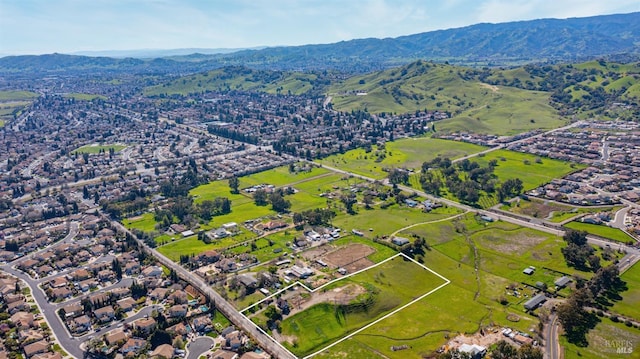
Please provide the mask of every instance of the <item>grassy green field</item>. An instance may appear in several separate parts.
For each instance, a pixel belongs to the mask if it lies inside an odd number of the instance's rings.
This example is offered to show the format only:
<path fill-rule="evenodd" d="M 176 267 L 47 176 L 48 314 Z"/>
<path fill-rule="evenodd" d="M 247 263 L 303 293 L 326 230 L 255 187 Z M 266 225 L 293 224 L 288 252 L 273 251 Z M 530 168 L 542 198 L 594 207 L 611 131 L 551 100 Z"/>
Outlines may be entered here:
<path fill-rule="evenodd" d="M 397 257 L 376 267 L 330 285 L 326 289 L 330 289 L 352 285 L 362 286 L 372 293 L 374 299 L 365 311 L 356 310 L 344 312 L 336 311 L 336 306 L 329 303 L 317 304 L 282 321 L 282 334 L 297 337 L 296 345 L 289 345 L 285 343 L 295 354 L 302 356 L 310 353 L 380 317 L 426 293 L 440 285 L 446 283 L 442 279 L 414 263 L 401 257 Z"/>
<path fill-rule="evenodd" d="M 523 153 L 505 150 L 497 150 L 486 154 L 484 157 L 477 157 L 472 160 L 477 162 L 482 166 L 487 166 L 489 161 L 494 159 L 497 160 L 497 166 L 494 173 L 498 176 L 500 183 L 508 179 L 519 178 L 522 180 L 525 191 L 535 188 L 550 181 L 555 178 L 560 178 L 570 173 L 579 169 L 585 168 L 585 166 L 547 158 L 542 158 L 537 162 L 538 157 L 530 154 Z"/>
<path fill-rule="evenodd" d="M 232 90 L 251 91 L 259 91 L 274 94 L 288 94 L 299 95 L 309 91 L 313 88 L 313 84 L 318 75 L 292 72 L 264 71 L 238 67 L 228 67 L 199 74 L 191 75 L 176 79 L 164 84 L 144 88 L 144 94 L 148 96 L 169 95 L 177 94 L 184 95 L 209 91 L 228 91 Z"/>
<path fill-rule="evenodd" d="M 93 145 L 89 145 L 83 146 L 71 152 L 72 154 L 77 153 L 82 153 L 97 154 L 101 151 L 108 152 L 112 148 L 116 153 L 127 147 L 125 145 L 113 144 L 103 145 L 99 145 L 95 144 Z"/>
<path fill-rule="evenodd" d="M 386 143 L 384 150 L 379 150 L 377 146 L 373 146 L 371 153 L 366 153 L 364 149 L 355 149 L 342 154 L 333 155 L 317 161 L 331 167 L 336 167 L 347 171 L 377 179 L 383 179 L 388 174 L 382 169 L 387 168 L 411 168 L 419 170 L 423 162 L 432 160 L 438 156 L 447 157 L 453 159 L 483 151 L 485 147 L 467 143 L 422 137 L 403 139 Z M 379 156 L 384 159 L 379 161 Z"/>
<path fill-rule="evenodd" d="M 420 210 L 394 204 L 384 210 L 360 210 L 356 215 L 342 215 L 338 216 L 333 220 L 333 224 L 346 230 L 356 229 L 362 231 L 366 238 L 370 238 L 379 237 L 392 234 L 393 232 L 414 224 L 434 221 L 455 216 L 462 212 L 455 207 L 444 207 L 425 213 Z"/>
<path fill-rule="evenodd" d="M 526 283 L 532 286 L 539 281 L 553 288 L 553 281 L 565 273 L 570 275 L 577 273 L 586 278 L 590 277 L 590 273 L 578 272 L 566 266 L 560 250 L 565 244 L 561 238 L 501 221 L 487 223 L 470 214 L 458 219 L 415 226 L 404 231 L 400 234 L 410 239 L 414 235 L 423 236 L 431 248 L 417 258 L 452 281 L 451 285 L 446 287 L 420 302 L 373 326 L 342 343 L 322 352 L 319 356 L 329 358 L 347 357 L 366 358 L 382 355 L 389 358 L 418 357 L 429 354 L 447 341 L 446 336 L 461 333 L 475 333 L 482 325 L 506 326 L 530 333 L 537 325 L 537 319 L 524 311 L 523 304 L 535 291 L 520 283 Z M 507 291 L 505 287 L 512 284 L 521 287 L 518 297 Z M 538 268 L 533 276 L 523 275 L 522 270 L 529 266 Z M 408 345 L 409 349 L 396 352 L 389 350 L 394 345 Z M 508 305 L 498 304 L 501 297 L 506 297 Z M 318 310 L 318 317 L 327 313 Z M 351 237 L 363 241 L 368 240 L 361 237 Z M 476 275 L 474 268 L 477 264 L 479 270 Z M 518 321 L 510 319 L 515 316 Z"/>
<path fill-rule="evenodd" d="M 280 167 L 266 171 L 257 173 L 242 177 L 240 183 L 241 188 L 247 187 L 259 184 L 271 184 L 278 187 L 278 186 L 291 185 L 318 176 L 329 173 L 328 170 L 321 168 L 313 168 L 309 171 L 295 172 L 289 172 L 288 167 L 284 166 L 285 167 Z"/>
<path fill-rule="evenodd" d="M 125 227 L 129 229 L 138 229 L 144 232 L 151 232 L 155 230 L 155 226 L 157 223 L 154 218 L 154 214 L 149 212 L 136 217 L 125 219 L 122 222 Z"/>
<path fill-rule="evenodd" d="M 9 91 L 0 91 L 0 101 L 11 101 L 28 100 L 36 98 L 39 96 L 36 92 L 25 91 L 7 90 Z"/>
<path fill-rule="evenodd" d="M 615 323 L 607 318 L 600 318 L 601 322 L 587 334 L 588 347 L 579 347 L 568 342 L 564 336 L 560 336 L 560 343 L 564 350 L 564 358 L 569 359 L 636 359 L 640 358 L 640 345 L 639 341 L 640 335 L 640 330 L 634 328 L 630 328 L 621 323 Z M 623 343 L 625 349 L 631 349 L 631 353 L 617 353 L 617 348 Z"/>
<path fill-rule="evenodd" d="M 106 97 L 102 95 L 83 93 L 69 93 L 64 95 L 64 97 L 71 98 L 77 100 L 90 101 L 96 99 L 107 100 L 107 97 Z"/>
<path fill-rule="evenodd" d="M 496 150 L 480 156 L 473 157 L 470 161 L 476 162 L 482 167 L 487 167 L 490 160 L 496 160 L 497 164 L 493 173 L 497 178 L 499 184 L 509 179 L 519 178 L 523 183 L 523 187 L 524 191 L 530 190 L 549 182 L 555 178 L 560 178 L 574 171 L 584 168 L 584 166 L 546 158 L 544 159 L 529 154 L 505 150 Z M 488 208 L 498 203 L 497 196 L 494 194 L 479 191 L 480 197 L 476 205 L 482 208 Z M 411 187 L 421 190 L 421 185 L 419 181 L 419 174 L 410 175 L 409 182 Z M 443 186 L 441 196 L 453 200 L 459 200 L 451 193 Z"/>
<path fill-rule="evenodd" d="M 531 217 L 545 219 L 557 223 L 564 221 L 583 214 L 592 213 L 596 213 L 604 211 L 615 211 L 620 208 L 612 207 L 577 207 L 550 201 L 532 198 L 528 200 L 520 199 L 508 204 L 502 205 L 500 209 L 506 211 Z"/>
<path fill-rule="evenodd" d="M 472 76 L 467 76 L 468 69 L 444 64 L 434 64 L 423 62 L 417 62 L 405 66 L 353 77 L 331 86 L 328 91 L 332 96 L 334 108 L 345 111 L 366 109 L 374 113 L 405 113 L 425 109 L 447 111 L 455 115 L 452 119 L 439 122 L 436 126 L 438 131 L 457 131 L 464 130 L 473 132 L 506 135 L 528 131 L 534 129 L 548 129 L 559 127 L 566 122 L 549 103 L 549 93 L 538 91 L 531 91 L 513 87 L 488 85 L 480 82 Z"/>
<path fill-rule="evenodd" d="M 621 301 L 617 301 L 611 309 L 614 312 L 629 317 L 633 318 L 637 321 L 640 321 L 640 306 L 637 304 L 640 303 L 640 264 L 636 264 L 621 275 L 621 279 L 626 283 L 628 290 L 621 293 L 622 299 Z"/>
<path fill-rule="evenodd" d="M 604 225 L 600 225 L 578 222 L 570 222 L 564 226 L 571 229 L 585 231 L 591 234 L 610 239 L 619 242 L 626 243 L 635 241 L 634 239 L 619 229 L 610 227 Z"/>

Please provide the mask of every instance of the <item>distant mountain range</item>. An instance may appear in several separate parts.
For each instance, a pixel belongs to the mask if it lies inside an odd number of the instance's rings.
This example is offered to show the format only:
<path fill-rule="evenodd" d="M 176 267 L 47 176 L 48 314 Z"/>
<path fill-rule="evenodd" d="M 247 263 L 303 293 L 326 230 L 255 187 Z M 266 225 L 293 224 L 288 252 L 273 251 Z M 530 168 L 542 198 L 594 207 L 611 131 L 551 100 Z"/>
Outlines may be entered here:
<path fill-rule="evenodd" d="M 623 54 L 640 55 L 640 12 L 627 14 L 608 15 L 560 20 L 549 19 L 492 24 L 479 24 L 455 29 L 441 30 L 394 38 L 377 39 L 373 38 L 344 41 L 332 44 L 276 47 L 228 53 L 181 55 L 151 59 L 145 59 L 77 56 L 56 54 L 35 56 L 8 56 L 0 59 L 0 73 L 81 71 L 106 72 L 130 71 L 148 73 L 182 73 L 199 72 L 232 65 L 240 65 L 264 69 L 293 70 L 320 70 L 333 69 L 348 72 L 366 72 L 401 65 L 420 59 L 469 65 L 507 65 L 548 61 L 575 61 L 604 56 Z M 193 49 L 200 53 L 207 50 Z"/>
<path fill-rule="evenodd" d="M 218 54 L 227 54 L 247 50 L 260 50 L 267 47 L 261 46 L 263 47 L 243 48 L 192 48 L 170 49 L 150 49 L 128 50 L 115 50 L 93 51 L 81 51 L 72 53 L 69 55 L 75 55 L 95 57 L 129 58 L 147 59 L 167 57 L 192 55 L 193 54 L 211 55 Z"/>

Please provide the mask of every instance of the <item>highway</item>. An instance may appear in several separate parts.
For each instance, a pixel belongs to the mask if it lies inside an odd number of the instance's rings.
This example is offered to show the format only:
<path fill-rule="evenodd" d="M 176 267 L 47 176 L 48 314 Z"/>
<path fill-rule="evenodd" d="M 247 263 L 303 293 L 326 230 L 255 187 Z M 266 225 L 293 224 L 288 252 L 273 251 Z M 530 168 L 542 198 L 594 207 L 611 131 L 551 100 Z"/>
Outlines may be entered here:
<path fill-rule="evenodd" d="M 118 231 L 130 234 L 146 252 L 155 257 L 160 263 L 176 272 L 180 278 L 186 281 L 198 289 L 212 300 L 215 304 L 216 309 L 226 316 L 232 323 L 242 330 L 256 341 L 260 347 L 275 357 L 281 359 L 296 359 L 294 355 L 261 330 L 256 325 L 243 315 L 239 313 L 236 309 L 219 294 L 215 291 L 198 276 L 179 265 L 163 255 L 156 250 L 147 246 L 143 241 L 139 239 L 119 222 L 112 220 L 111 223 Z"/>

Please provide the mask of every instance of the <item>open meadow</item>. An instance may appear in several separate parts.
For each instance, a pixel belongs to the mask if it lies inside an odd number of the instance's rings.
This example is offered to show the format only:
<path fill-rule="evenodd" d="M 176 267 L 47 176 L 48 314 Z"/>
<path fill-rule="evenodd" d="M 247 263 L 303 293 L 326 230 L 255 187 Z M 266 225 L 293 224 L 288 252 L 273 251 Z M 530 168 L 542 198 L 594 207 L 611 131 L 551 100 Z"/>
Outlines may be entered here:
<path fill-rule="evenodd" d="M 334 282 L 318 290 L 322 292 L 335 291 L 341 289 L 358 287 L 362 288 L 361 294 L 344 304 L 336 304 L 329 302 L 317 304 L 303 311 L 286 318 L 282 322 L 282 328 L 281 333 L 292 340 L 283 344 L 296 354 L 302 356 L 322 348 L 331 342 L 407 304 L 446 283 L 443 279 L 435 275 L 421 266 L 398 255 L 390 260 L 386 261 L 379 265 L 344 279 Z"/>
<path fill-rule="evenodd" d="M 580 222 L 576 221 L 565 224 L 565 227 L 568 228 L 581 231 L 585 231 L 591 234 L 618 242 L 625 243 L 633 243 L 635 240 L 630 236 L 625 233 L 621 230 L 617 228 L 609 227 L 605 225 L 600 225 Z"/>
<path fill-rule="evenodd" d="M 347 171 L 377 179 L 383 179 L 388 174 L 382 169 L 391 168 L 409 168 L 419 170 L 423 162 L 430 161 L 439 156 L 453 159 L 480 152 L 487 148 L 468 143 L 423 137 L 402 139 L 386 143 L 385 148 L 381 149 L 377 146 L 372 146 L 371 152 L 367 152 L 363 149 L 355 149 L 342 154 L 333 155 L 317 161 L 330 167 L 335 167 Z"/>
<path fill-rule="evenodd" d="M 636 263 L 619 277 L 626 283 L 628 290 L 621 293 L 622 300 L 615 302 L 611 309 L 615 313 L 617 313 L 626 317 L 632 318 L 640 322 L 640 306 L 637 304 L 640 303 L 640 264 Z"/>

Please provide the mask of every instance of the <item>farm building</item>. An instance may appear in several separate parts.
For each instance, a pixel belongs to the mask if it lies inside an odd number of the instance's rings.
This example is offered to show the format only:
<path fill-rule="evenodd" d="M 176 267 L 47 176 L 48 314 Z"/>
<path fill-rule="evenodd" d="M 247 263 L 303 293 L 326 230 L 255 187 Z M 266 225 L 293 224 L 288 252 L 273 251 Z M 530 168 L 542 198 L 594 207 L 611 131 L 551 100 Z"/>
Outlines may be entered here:
<path fill-rule="evenodd" d="M 536 268 L 530 267 L 529 267 L 523 270 L 524 275 L 525 274 L 528 275 L 532 275 L 534 273 L 535 269 Z"/>
<path fill-rule="evenodd" d="M 475 344 L 470 345 L 468 344 L 463 344 L 457 349 L 461 352 L 469 354 L 471 358 L 476 359 L 482 358 L 486 353 L 487 349 L 485 347 Z"/>
<path fill-rule="evenodd" d="M 402 246 L 409 243 L 409 241 L 407 238 L 401 237 L 395 237 L 392 239 L 392 243 L 398 245 L 398 246 Z"/>
<path fill-rule="evenodd" d="M 532 310 L 538 307 L 538 306 L 546 301 L 546 298 L 543 292 L 531 298 L 531 299 L 524 303 L 524 306 L 526 310 Z"/>
<path fill-rule="evenodd" d="M 302 267 L 295 265 L 291 267 L 289 272 L 293 275 L 301 279 L 304 279 L 314 274 L 313 270 L 307 267 Z"/>
<path fill-rule="evenodd" d="M 561 277 L 554 282 L 555 286 L 559 287 L 557 288 L 562 288 L 567 286 L 572 280 L 571 278 L 567 276 L 562 276 L 564 277 Z"/>

